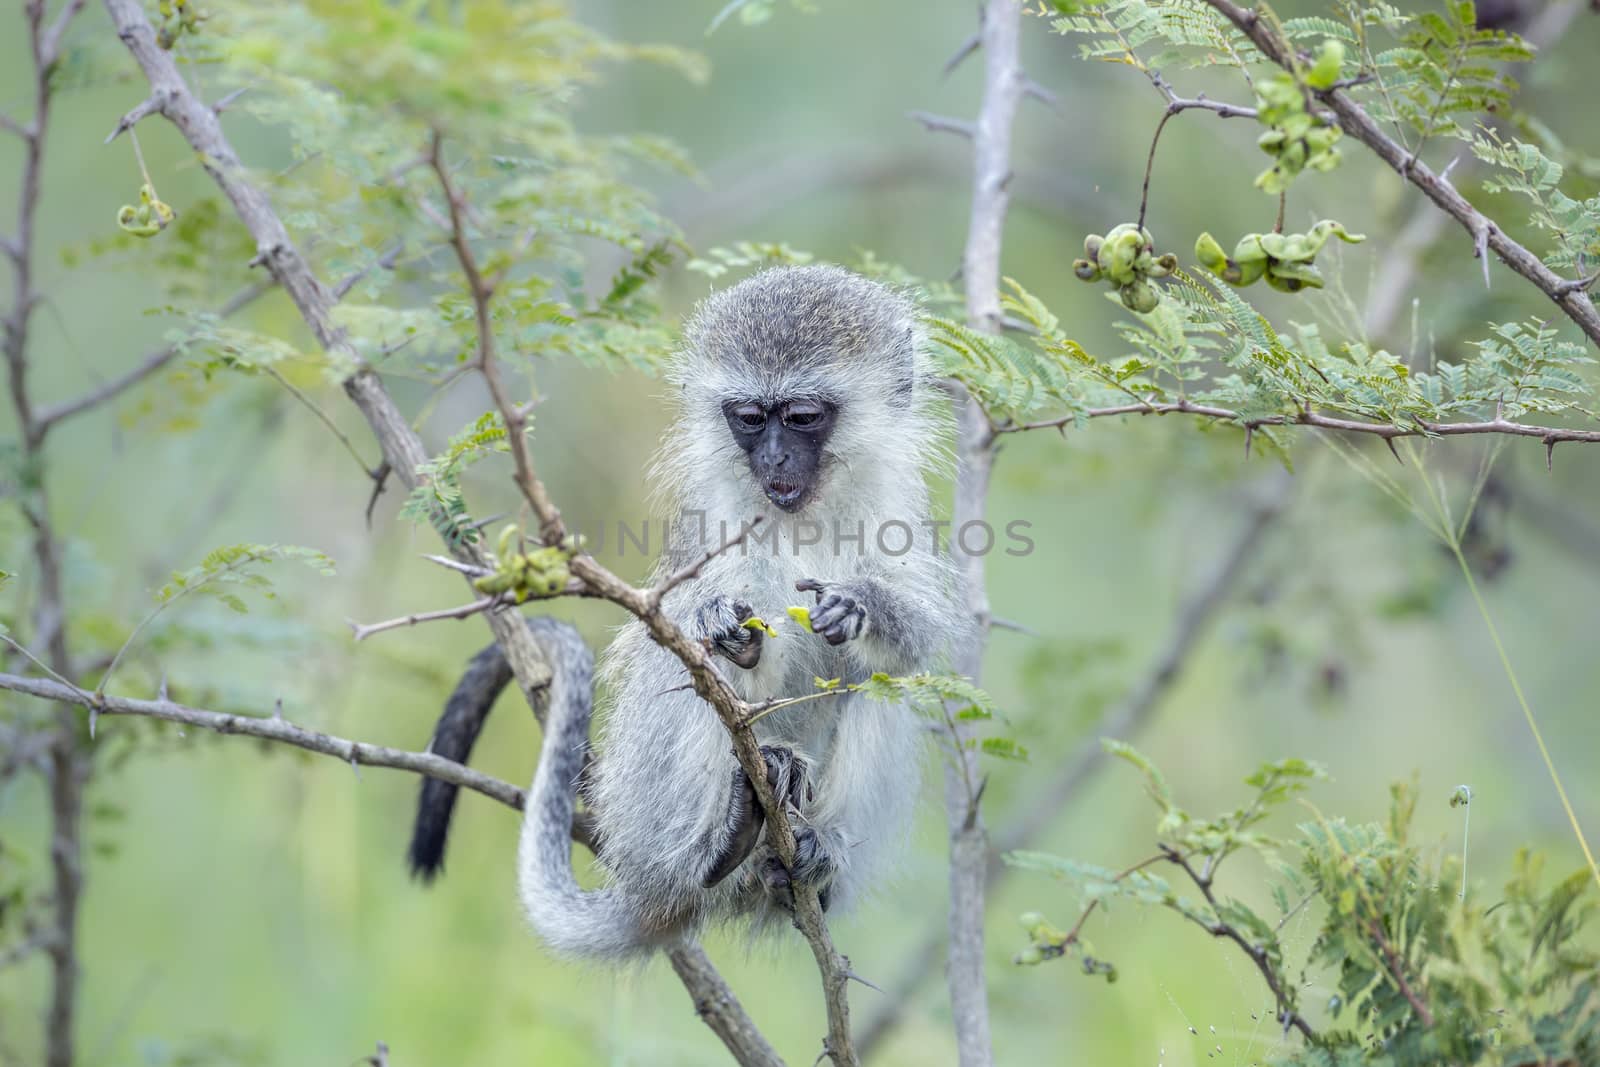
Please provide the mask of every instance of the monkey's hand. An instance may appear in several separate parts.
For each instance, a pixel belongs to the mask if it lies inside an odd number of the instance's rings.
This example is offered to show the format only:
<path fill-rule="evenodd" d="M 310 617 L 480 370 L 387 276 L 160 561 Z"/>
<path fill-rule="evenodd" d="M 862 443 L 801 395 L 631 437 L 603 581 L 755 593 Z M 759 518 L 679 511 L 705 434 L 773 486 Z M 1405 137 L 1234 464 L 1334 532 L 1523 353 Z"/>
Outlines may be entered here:
<path fill-rule="evenodd" d="M 818 605 L 810 611 L 811 628 L 831 645 L 838 645 L 861 636 L 867 625 L 866 597 L 848 583 L 825 583 L 815 579 L 803 579 L 795 584 L 798 591 L 813 591 Z"/>
<path fill-rule="evenodd" d="M 716 595 L 703 602 L 695 612 L 695 624 L 702 638 L 710 642 L 715 650 L 741 668 L 752 669 L 758 665 L 762 650 L 763 632 L 742 625 L 755 614 L 749 604 L 721 595 Z"/>

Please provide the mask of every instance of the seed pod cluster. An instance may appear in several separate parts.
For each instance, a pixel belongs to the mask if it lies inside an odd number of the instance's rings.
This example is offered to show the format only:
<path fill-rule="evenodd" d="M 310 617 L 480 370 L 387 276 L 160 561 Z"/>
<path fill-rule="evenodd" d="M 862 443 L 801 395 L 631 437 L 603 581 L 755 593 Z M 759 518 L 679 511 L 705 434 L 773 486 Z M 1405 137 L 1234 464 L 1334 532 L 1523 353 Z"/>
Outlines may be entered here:
<path fill-rule="evenodd" d="M 1305 89 L 1292 74 L 1285 72 L 1271 78 L 1259 79 L 1256 86 L 1259 121 L 1268 128 L 1258 137 L 1257 146 L 1274 159 L 1274 164 L 1256 178 L 1255 185 L 1270 195 L 1282 194 L 1302 170 L 1328 171 L 1337 166 L 1341 154 L 1334 146 L 1343 134 L 1339 127 L 1325 122 L 1308 108 Z M 1326 89 L 1337 81 L 1343 58 L 1343 47 L 1338 41 L 1327 41 L 1307 74 L 1306 86 Z"/>
<path fill-rule="evenodd" d="M 1351 234 L 1336 220 L 1323 220 L 1301 234 L 1253 233 L 1241 237 L 1230 257 L 1210 233 L 1202 233 L 1196 242 L 1195 253 L 1199 264 L 1234 286 L 1244 286 L 1264 278 L 1273 288 L 1286 292 L 1297 292 L 1305 288 L 1321 288 L 1324 281 L 1313 260 L 1330 238 L 1336 237 L 1350 244 L 1365 240 L 1364 235 Z"/>
<path fill-rule="evenodd" d="M 518 604 L 530 599 L 558 596 L 564 591 L 570 579 L 568 563 L 578 550 L 579 542 L 570 536 L 562 545 L 541 547 L 529 552 L 517 552 L 518 528 L 509 525 L 501 534 L 497 554 L 498 566 L 496 572 L 474 579 L 473 586 L 481 593 L 492 595 L 509 595 Z"/>
<path fill-rule="evenodd" d="M 1019 916 L 1019 923 L 1027 933 L 1031 944 L 1014 955 L 1014 963 L 1027 966 L 1038 965 L 1046 960 L 1064 955 L 1065 933 L 1056 928 L 1042 915 L 1036 912 L 1028 912 Z"/>
<path fill-rule="evenodd" d="M 1165 277 L 1178 268 L 1177 257 L 1171 253 L 1156 256 L 1150 231 L 1124 222 L 1103 236 L 1091 234 L 1084 241 L 1085 258 L 1073 261 L 1074 273 L 1081 280 L 1093 283 L 1107 278 L 1117 290 L 1124 305 L 1135 312 L 1146 313 L 1153 311 L 1159 303 L 1158 292 L 1149 280 Z"/>
<path fill-rule="evenodd" d="M 117 219 L 119 228 L 137 237 L 148 238 L 161 232 L 175 217 L 174 210 L 158 198 L 152 186 L 148 183 L 141 186 L 139 206 L 125 204 L 118 210 Z"/>
<path fill-rule="evenodd" d="M 157 30 L 157 43 L 162 49 L 170 51 L 185 33 L 192 35 L 198 33 L 201 23 L 210 17 L 209 12 L 201 11 L 189 0 L 160 0 L 157 10 L 163 21 Z"/>

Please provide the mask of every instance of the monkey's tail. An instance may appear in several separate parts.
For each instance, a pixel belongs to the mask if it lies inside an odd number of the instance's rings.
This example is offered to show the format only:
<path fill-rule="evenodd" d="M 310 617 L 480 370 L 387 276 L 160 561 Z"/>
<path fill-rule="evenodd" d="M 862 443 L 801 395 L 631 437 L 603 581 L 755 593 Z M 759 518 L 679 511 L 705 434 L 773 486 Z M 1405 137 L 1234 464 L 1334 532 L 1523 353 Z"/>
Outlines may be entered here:
<path fill-rule="evenodd" d="M 584 766 L 592 707 L 593 656 L 573 627 L 547 620 L 534 629 L 553 671 L 543 745 L 536 772 L 527 794 L 518 859 L 519 894 L 531 925 L 550 950 L 566 957 L 619 960 L 649 952 L 654 946 L 634 909 L 616 887 L 584 892 L 577 883 L 571 861 L 571 836 L 577 780 Z"/>
<path fill-rule="evenodd" d="M 474 656 L 448 701 L 435 729 L 428 751 L 465 765 L 495 700 L 512 679 L 512 671 L 498 645 L 490 645 Z M 412 875 L 427 884 L 443 870 L 445 846 L 459 787 L 431 778 L 423 778 L 412 837 L 406 856 Z M 529 619 L 530 627 L 537 621 Z"/>

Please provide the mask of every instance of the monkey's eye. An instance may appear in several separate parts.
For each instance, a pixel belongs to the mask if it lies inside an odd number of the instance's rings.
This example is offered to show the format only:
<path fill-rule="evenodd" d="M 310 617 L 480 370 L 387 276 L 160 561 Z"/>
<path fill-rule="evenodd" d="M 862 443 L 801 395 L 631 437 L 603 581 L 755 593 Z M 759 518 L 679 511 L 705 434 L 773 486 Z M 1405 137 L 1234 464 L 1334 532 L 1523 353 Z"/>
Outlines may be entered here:
<path fill-rule="evenodd" d="M 802 429 L 819 427 L 826 419 L 828 413 L 822 406 L 810 403 L 796 403 L 788 405 L 785 409 L 783 418 L 786 425 Z"/>
<path fill-rule="evenodd" d="M 729 411 L 729 417 L 739 428 L 754 430 L 760 429 L 766 424 L 767 418 L 765 411 L 759 406 L 754 404 L 737 405 Z"/>

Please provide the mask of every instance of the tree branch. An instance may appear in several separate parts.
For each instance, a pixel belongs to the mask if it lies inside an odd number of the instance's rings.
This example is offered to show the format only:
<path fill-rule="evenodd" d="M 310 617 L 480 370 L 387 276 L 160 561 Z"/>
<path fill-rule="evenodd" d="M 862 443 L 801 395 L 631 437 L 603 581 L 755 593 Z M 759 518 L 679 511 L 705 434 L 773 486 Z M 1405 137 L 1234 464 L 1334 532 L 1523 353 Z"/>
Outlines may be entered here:
<path fill-rule="evenodd" d="M 150 352 L 131 369 L 77 397 L 36 412 L 35 427 L 42 438 L 58 423 L 109 401 L 163 369 L 184 350 L 180 344 L 171 344 Z M 216 312 L 217 318 L 226 319 L 258 299 L 273 288 L 272 283 L 263 281 L 251 284 L 230 297 Z"/>
<path fill-rule="evenodd" d="M 34 286 L 34 255 L 44 158 L 53 93 L 52 78 L 65 33 L 85 0 L 67 0 L 51 24 L 46 25 L 44 0 L 35 0 L 23 6 L 32 63 L 33 117 L 26 129 L 18 129 L 24 144 L 14 236 L 4 245 L 13 267 L 13 302 L 0 328 L 0 340 L 20 439 L 21 469 L 43 470 L 43 435 L 28 387 L 30 326 L 40 296 Z M 46 767 L 50 817 L 51 925 L 47 936 L 51 970 L 51 986 L 44 1024 L 44 1060 L 48 1067 L 72 1067 L 79 972 L 77 923 L 82 891 L 82 811 L 84 786 L 92 768 L 92 756 L 80 745 L 76 717 L 64 707 L 55 714 Z M 48 482 L 41 473 L 34 485 L 20 492 L 21 510 L 32 528 L 32 551 L 38 582 L 31 620 L 34 638 L 53 673 L 70 676 L 73 670 L 66 632 L 61 550 L 53 530 Z"/>
<path fill-rule="evenodd" d="M 1196 404 L 1183 398 L 1173 403 L 1136 403 L 1092 409 L 1072 415 L 1033 422 L 994 425 L 993 432 L 999 434 L 1045 429 L 1061 430 L 1083 418 L 1091 419 L 1127 415 L 1157 415 L 1180 414 L 1236 422 L 1248 433 L 1266 425 L 1300 425 L 1335 431 L 1371 435 L 1390 442 L 1398 438 L 1498 435 L 1538 438 L 1547 448 L 1547 459 L 1558 443 L 1600 443 L 1600 431 L 1552 427 L 1515 422 L 1497 414 L 1494 419 L 1474 422 L 1439 423 L 1420 420 L 1410 427 L 1330 416 L 1308 409 L 1289 414 L 1246 420 L 1236 411 L 1216 406 Z"/>
<path fill-rule="evenodd" d="M 1507 234 L 1496 223 L 1470 204 L 1455 188 L 1382 131 L 1368 113 L 1340 88 L 1316 92 L 1317 97 L 1330 108 L 1344 131 L 1367 146 L 1376 156 L 1472 234 L 1480 259 L 1484 248 L 1491 249 L 1513 270 L 1550 297 L 1595 344 L 1600 347 L 1600 314 L 1584 289 L 1566 287 L 1567 281 Z M 1204 0 L 1211 7 L 1235 25 L 1269 60 L 1288 70 L 1294 67 L 1286 47 L 1265 20 L 1231 0 Z"/>
<path fill-rule="evenodd" d="M 784 1067 L 784 1062 L 756 1027 L 699 945 L 691 943 L 668 954 L 672 967 L 692 997 L 696 1013 L 717 1035 L 742 1064 L 748 1067 Z"/>
<path fill-rule="evenodd" d="M 285 290 L 323 348 L 356 369 L 344 382 L 346 392 L 367 420 L 394 475 L 409 489 L 422 483 L 418 469 L 429 457 L 418 435 L 390 397 L 377 373 L 360 358 L 331 317 L 331 297 L 297 249 L 264 194 L 253 185 L 221 128 L 217 115 L 192 93 L 171 56 L 157 44 L 152 27 L 139 0 L 103 0 L 117 32 L 162 103 L 161 113 L 179 129 L 258 244 L 258 261 Z M 529 705 L 539 714 L 551 673 L 525 624 L 517 613 L 496 612 L 485 615 Z M 488 568 L 489 560 L 478 546 L 463 542 L 448 546 L 458 562 Z M 799 886 L 801 921 L 809 907 L 820 925 L 815 890 Z M 737 1058 L 760 1063 L 760 1051 L 729 1047 Z M 754 778 L 765 803 L 773 800 L 763 771 Z M 754 756 L 754 767 L 763 767 L 752 736 L 741 760 Z M 793 860 L 792 831 L 787 836 L 788 859 Z M 769 825 L 781 824 L 781 818 L 769 817 Z"/>
<path fill-rule="evenodd" d="M 973 126 L 973 176 L 971 209 L 962 266 L 968 324 L 974 329 L 997 335 L 1005 328 L 999 297 L 1003 230 L 1009 202 L 1012 128 L 1027 82 L 1018 58 L 1022 0 L 989 0 L 982 8 L 978 39 L 984 56 L 984 90 L 977 119 Z M 968 725 L 949 717 L 950 747 L 945 772 L 945 804 L 950 850 L 947 983 L 961 1067 L 984 1067 L 993 1062 L 985 965 L 986 872 L 989 859 L 987 833 L 980 808 L 982 786 L 975 748 L 967 744 Z M 957 389 L 957 469 L 952 518 L 955 530 L 984 518 L 996 444 L 988 417 L 976 400 Z M 955 654 L 955 668 L 976 681 L 980 674 L 990 620 L 983 556 L 961 552 L 958 538 L 952 544 L 965 583 L 968 608 L 976 631 Z"/>

